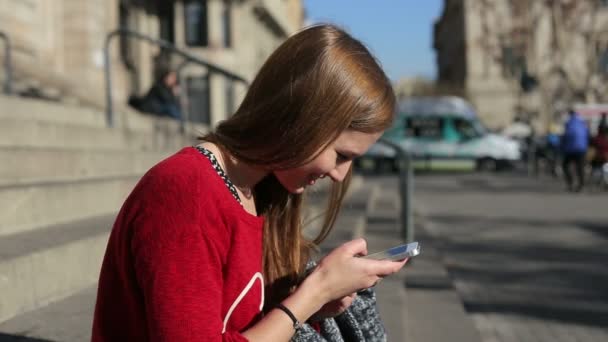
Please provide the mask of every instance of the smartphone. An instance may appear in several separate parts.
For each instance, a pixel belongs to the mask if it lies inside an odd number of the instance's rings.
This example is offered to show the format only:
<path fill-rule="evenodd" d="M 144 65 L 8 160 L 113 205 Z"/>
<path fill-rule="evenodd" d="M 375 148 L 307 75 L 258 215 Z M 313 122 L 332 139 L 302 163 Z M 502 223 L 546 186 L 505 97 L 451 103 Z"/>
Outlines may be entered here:
<path fill-rule="evenodd" d="M 418 255 L 421 251 L 420 246 L 418 242 L 412 242 L 412 243 L 396 246 L 386 250 L 376 253 L 365 256 L 364 258 L 379 260 L 386 260 L 399 261 L 409 257 L 413 257 Z"/>

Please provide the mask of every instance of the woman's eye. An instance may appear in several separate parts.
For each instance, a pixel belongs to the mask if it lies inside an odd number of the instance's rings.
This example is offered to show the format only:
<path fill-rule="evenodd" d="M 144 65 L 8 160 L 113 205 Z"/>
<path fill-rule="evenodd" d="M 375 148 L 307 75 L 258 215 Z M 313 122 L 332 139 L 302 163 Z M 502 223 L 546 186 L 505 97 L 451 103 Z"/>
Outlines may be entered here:
<path fill-rule="evenodd" d="M 336 159 L 337 163 L 338 163 L 344 162 L 349 160 L 351 159 L 347 156 L 341 153 L 337 152 L 337 157 Z"/>

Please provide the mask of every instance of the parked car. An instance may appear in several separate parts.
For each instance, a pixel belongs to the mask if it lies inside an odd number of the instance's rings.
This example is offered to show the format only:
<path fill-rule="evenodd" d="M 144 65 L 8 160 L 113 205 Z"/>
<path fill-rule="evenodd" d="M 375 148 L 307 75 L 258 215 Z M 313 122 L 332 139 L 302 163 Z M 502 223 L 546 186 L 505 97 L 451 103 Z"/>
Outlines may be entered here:
<path fill-rule="evenodd" d="M 481 123 L 471 105 L 463 99 L 456 97 L 427 97 L 407 99 L 399 104 L 399 110 L 394 125 L 382 136 L 408 150 L 417 165 L 423 164 L 435 169 L 470 168 L 476 168 L 480 170 L 496 170 L 506 167 L 519 160 L 521 155 L 519 145 L 515 140 L 496 134 L 488 132 Z M 395 151 L 381 143 L 377 143 L 372 146 L 359 163 L 373 164 L 376 169 L 396 168 Z"/>

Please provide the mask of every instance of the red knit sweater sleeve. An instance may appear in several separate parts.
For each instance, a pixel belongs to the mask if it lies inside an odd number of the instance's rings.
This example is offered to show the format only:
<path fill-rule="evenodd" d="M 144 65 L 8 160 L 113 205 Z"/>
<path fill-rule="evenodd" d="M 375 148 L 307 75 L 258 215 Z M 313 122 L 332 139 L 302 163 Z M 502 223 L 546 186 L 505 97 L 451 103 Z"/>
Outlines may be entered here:
<path fill-rule="evenodd" d="M 143 199 L 146 209 L 133 220 L 134 227 L 131 239 L 131 251 L 134 263 L 135 275 L 143 296 L 149 341 L 248 341 L 239 332 L 229 331 L 222 334 L 223 323 L 221 314 L 223 249 L 228 242 L 226 234 L 223 230 L 213 226 L 213 222 L 201 223 L 197 201 L 199 197 L 197 179 L 193 177 L 165 179 L 163 185 L 147 184 L 151 191 Z"/>

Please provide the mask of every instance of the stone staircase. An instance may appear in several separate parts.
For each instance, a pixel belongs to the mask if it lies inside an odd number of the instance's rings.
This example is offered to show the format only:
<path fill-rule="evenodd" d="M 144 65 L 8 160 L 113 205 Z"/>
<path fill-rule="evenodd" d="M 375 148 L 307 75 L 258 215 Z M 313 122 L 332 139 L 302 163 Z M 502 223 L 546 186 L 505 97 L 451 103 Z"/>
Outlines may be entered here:
<path fill-rule="evenodd" d="M 22 56 L 15 54 L 12 59 L 13 68 L 12 81 L 12 94 L 31 99 L 45 100 L 47 102 L 63 103 L 70 105 L 79 105 L 96 108 L 104 108 L 105 104 L 104 94 L 97 89 L 98 87 L 91 89 L 91 85 L 80 81 L 72 77 L 66 76 L 65 72 L 59 72 L 49 69 L 46 65 L 42 65 Z"/>
<path fill-rule="evenodd" d="M 0 96 L 0 294 L 0 322 L 60 300 L 95 285 L 110 228 L 120 206 L 137 181 L 149 167 L 183 147 L 196 143 L 195 136 L 206 128 L 187 125 L 185 133 L 181 133 L 179 123 L 166 119 L 148 116 L 124 108 L 117 111 L 116 127 L 107 128 L 103 111 L 85 107 L 17 97 Z"/>

